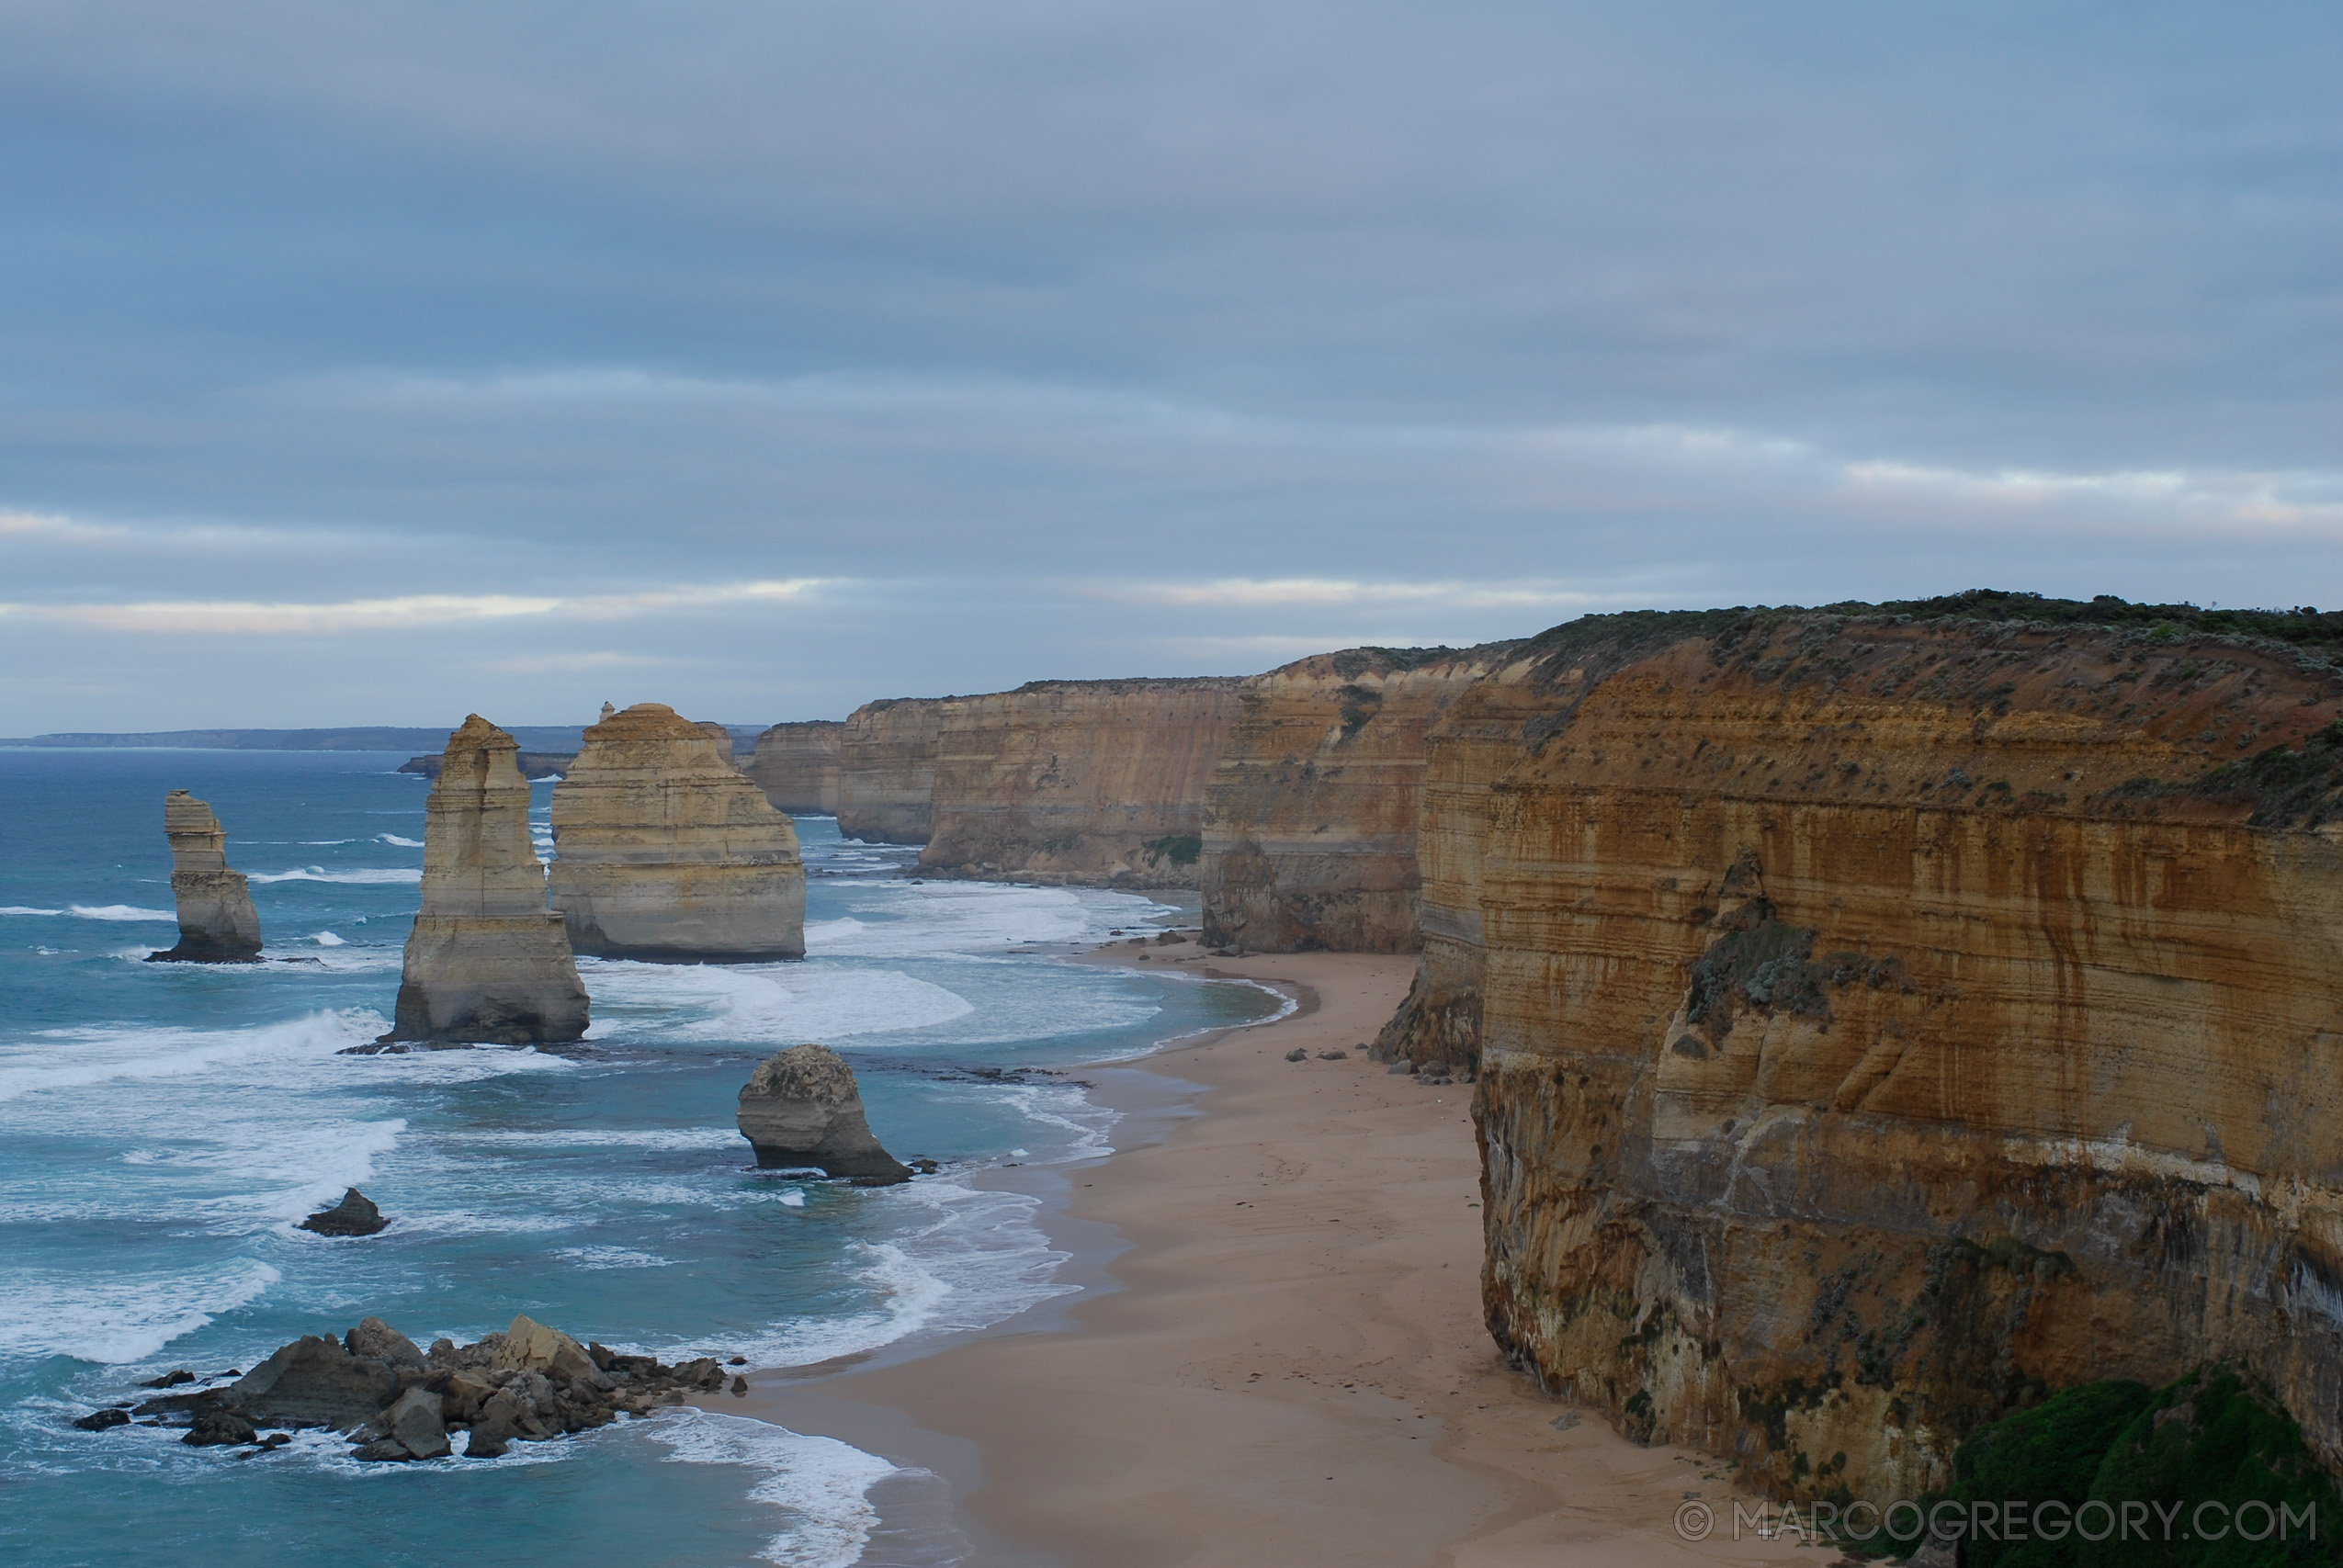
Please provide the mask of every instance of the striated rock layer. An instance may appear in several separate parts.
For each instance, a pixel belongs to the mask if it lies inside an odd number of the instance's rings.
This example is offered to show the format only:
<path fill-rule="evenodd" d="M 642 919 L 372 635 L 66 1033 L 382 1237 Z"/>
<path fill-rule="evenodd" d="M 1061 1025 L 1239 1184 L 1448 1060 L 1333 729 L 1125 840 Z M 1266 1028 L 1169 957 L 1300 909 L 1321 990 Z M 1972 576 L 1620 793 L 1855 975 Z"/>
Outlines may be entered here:
<path fill-rule="evenodd" d="M 1538 639 L 1441 721 L 1426 789 L 1427 945 L 1418 988 L 1386 1045 L 1478 1049 L 1488 1319 L 1500 1345 L 1552 1388 L 1606 1408 L 1629 1433 L 1735 1453 L 1746 1478 L 1780 1495 L 1903 1497 L 1945 1483 L 1952 1448 L 1979 1424 L 2058 1387 L 2105 1377 L 2168 1383 L 2203 1359 L 2235 1359 L 2271 1384 L 2326 1463 L 2343 1461 L 2343 711 L 2337 671 L 2268 644 L 2152 632 L 1916 615 L 1734 614 L 1589 620 Z"/>
<path fill-rule="evenodd" d="M 955 699 L 881 699 L 863 705 L 848 717 L 841 733 L 837 816 L 842 836 L 867 841 L 924 845 L 931 836 L 936 749 L 945 707 Z"/>
<path fill-rule="evenodd" d="M 664 704 L 635 705 L 585 729 L 583 749 L 553 793 L 550 816 L 557 851 L 549 879 L 550 903 L 564 919 L 572 949 L 594 955 L 667 962 L 738 962 L 803 957 L 805 877 L 795 827 L 732 762 L 730 734 L 682 718 Z"/>
<path fill-rule="evenodd" d="M 548 910 L 544 868 L 535 853 L 528 829 L 529 786 L 515 766 L 516 745 L 510 736 L 474 714 L 450 738 L 427 804 L 422 907 L 407 942 L 394 1025 L 384 1043 L 549 1044 L 578 1041 L 588 1023 L 588 998 L 579 978 L 561 917 Z"/>
<path fill-rule="evenodd" d="M 819 1168 L 832 1177 L 853 1179 L 862 1185 L 894 1184 L 910 1179 L 911 1169 L 888 1153 L 870 1130 L 852 1067 L 833 1049 L 816 1043 L 805 1043 L 780 1052 L 762 1062 L 738 1096 L 737 1126 L 751 1143 L 761 1168 Z"/>
<path fill-rule="evenodd" d="M 1009 693 L 947 699 L 939 709 L 930 839 L 920 859 L 925 869 L 971 875 L 1012 875 L 1055 881 L 1193 887 L 1197 876 L 1205 784 L 1239 712 L 1237 679 L 1202 678 L 1034 682 Z"/>
<path fill-rule="evenodd" d="M 172 882 L 180 936 L 174 948 L 150 954 L 148 962 L 255 963 L 263 946 L 259 923 L 244 875 L 229 868 L 224 856 L 225 833 L 209 807 L 183 789 L 167 792 L 164 807 L 164 829 L 173 854 Z"/>
<path fill-rule="evenodd" d="M 837 815 L 838 809 L 844 722 L 830 720 L 776 723 L 757 737 L 753 756 L 744 770 L 777 810 L 794 815 Z"/>
<path fill-rule="evenodd" d="M 1431 726 L 1504 660 L 1512 644 L 1469 650 L 1358 649 L 1305 659 L 1240 683 L 1241 712 L 1205 792 L 1201 873 L 1205 941 L 1263 951 L 1410 952 L 1421 946 L 1421 874 L 1417 842 Z"/>

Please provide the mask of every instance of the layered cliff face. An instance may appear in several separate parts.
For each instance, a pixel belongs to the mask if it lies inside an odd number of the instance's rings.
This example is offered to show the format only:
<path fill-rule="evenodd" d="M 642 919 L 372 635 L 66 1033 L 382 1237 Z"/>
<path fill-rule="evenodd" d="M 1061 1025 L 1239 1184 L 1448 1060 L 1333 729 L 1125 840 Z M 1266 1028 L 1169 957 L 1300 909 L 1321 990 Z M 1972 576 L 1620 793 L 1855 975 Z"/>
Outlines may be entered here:
<path fill-rule="evenodd" d="M 942 707 L 935 752 L 932 835 L 920 861 L 928 869 L 975 875 L 1013 874 L 1048 880 L 1183 886 L 1195 886 L 1205 784 L 1239 711 L 1237 679 L 1206 678 L 1035 682 L 1010 693 L 950 699 Z"/>
<path fill-rule="evenodd" d="M 840 736 L 840 767 L 836 812 L 842 836 L 869 841 L 923 845 L 931 838 L 937 743 L 945 707 L 956 699 L 884 699 L 866 704 L 848 717 Z"/>
<path fill-rule="evenodd" d="M 515 764 L 517 747 L 511 737 L 474 714 L 451 736 L 427 804 L 422 907 L 406 944 L 394 1026 L 384 1043 L 549 1044 L 579 1041 L 588 1023 L 588 1000 L 560 916 L 548 910 L 545 871 L 535 852 L 528 829 L 529 786 Z"/>
<path fill-rule="evenodd" d="M 1982 1422 L 2068 1383 L 2117 1376 L 2166 1383 L 2202 1360 L 2235 1358 L 2272 1384 L 2327 1463 L 2343 1461 L 2343 684 L 2329 669 L 2258 646 L 2064 627 L 1764 615 L 1697 622 L 1687 640 L 1579 629 L 1539 643 L 1449 720 L 1450 755 L 1435 741 L 1426 845 L 1443 844 L 1444 983 L 1477 1004 L 1447 1016 L 1479 1049 L 1488 1321 L 1500 1344 L 1557 1390 L 1602 1406 L 1632 1433 L 1735 1453 L 1746 1478 L 1778 1494 L 1893 1498 L 1942 1483 L 1952 1446 Z M 1398 1035 L 1420 1041 L 1438 1010 L 1419 996 Z"/>
<path fill-rule="evenodd" d="M 209 806 L 184 790 L 168 791 L 164 805 L 164 830 L 173 853 L 172 885 L 180 935 L 174 948 L 149 955 L 149 962 L 255 963 L 262 949 L 262 933 L 244 875 L 228 867 L 224 854 L 225 834 Z"/>
<path fill-rule="evenodd" d="M 777 810 L 795 815 L 837 815 L 841 807 L 839 797 L 844 722 L 823 720 L 775 724 L 758 736 L 753 756 L 745 770 Z"/>
<path fill-rule="evenodd" d="M 732 762 L 729 733 L 682 718 L 663 704 L 638 704 L 585 729 L 583 748 L 553 795 L 550 814 L 557 852 L 549 880 L 550 902 L 565 921 L 574 951 L 603 956 L 668 962 L 737 962 L 802 957 L 805 878 L 795 827 Z"/>
<path fill-rule="evenodd" d="M 1409 952 L 1422 944 L 1418 836 L 1431 728 L 1454 703 L 1506 661 L 1511 644 L 1469 650 L 1359 649 L 1309 658 L 1241 682 L 1241 712 L 1205 793 L 1201 875 L 1205 941 L 1263 951 Z"/>

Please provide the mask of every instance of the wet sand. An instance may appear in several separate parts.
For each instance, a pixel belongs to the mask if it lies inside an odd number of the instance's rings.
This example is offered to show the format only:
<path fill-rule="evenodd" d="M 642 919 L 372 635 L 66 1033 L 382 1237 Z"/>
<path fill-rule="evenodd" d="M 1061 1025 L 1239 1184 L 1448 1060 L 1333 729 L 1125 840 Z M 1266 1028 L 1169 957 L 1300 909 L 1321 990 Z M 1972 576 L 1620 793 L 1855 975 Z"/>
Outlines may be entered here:
<path fill-rule="evenodd" d="M 1310 953 L 1225 960 L 1150 943 L 1102 949 L 1090 962 L 1141 962 L 1271 982 L 1303 1004 L 1293 1016 L 1096 1075 L 1098 1097 L 1127 1112 L 1114 1156 L 1029 1179 L 1065 1190 L 1043 1218 L 1085 1292 L 942 1351 L 812 1381 L 768 1375 L 719 1408 L 839 1438 L 937 1474 L 879 1502 L 928 1518 L 874 1543 L 866 1563 L 912 1561 L 932 1550 L 937 1516 L 957 1514 L 981 1562 L 1146 1568 L 1151 1565 L 1454 1564 L 1466 1568 L 1828 1561 L 1787 1542 L 1682 1542 L 1672 1522 L 1691 1493 L 1729 1518 L 1732 1490 L 1713 1458 L 1626 1442 L 1594 1411 L 1578 1416 L 1502 1363 L 1483 1325 L 1479 1303 L 1480 1208 L 1468 1085 L 1430 1088 L 1365 1060 L 1362 1050 L 1406 992 L 1411 957 Z"/>

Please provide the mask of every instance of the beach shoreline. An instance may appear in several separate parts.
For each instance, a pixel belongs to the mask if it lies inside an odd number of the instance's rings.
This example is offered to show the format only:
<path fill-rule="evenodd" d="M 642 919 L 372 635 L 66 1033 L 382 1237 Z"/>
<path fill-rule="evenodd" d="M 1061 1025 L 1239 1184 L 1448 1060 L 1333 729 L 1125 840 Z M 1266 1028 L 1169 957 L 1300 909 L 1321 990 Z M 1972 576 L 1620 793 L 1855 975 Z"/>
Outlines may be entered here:
<path fill-rule="evenodd" d="M 1070 1259 L 1058 1277 L 1081 1289 L 975 1336 L 826 1373 L 771 1371 L 707 1407 L 843 1439 L 922 1474 L 874 1497 L 885 1522 L 865 1562 L 943 1561 L 953 1538 L 974 1563 L 1151 1564 L 1454 1563 L 1462 1567 L 1786 1562 L 1792 1542 L 1680 1540 L 1675 1512 L 1695 1495 L 1728 1515 L 1733 1488 L 1715 1458 L 1625 1441 L 1598 1415 L 1555 1403 L 1503 1362 L 1481 1322 L 1478 1166 L 1466 1084 L 1430 1087 L 1364 1059 L 1364 1046 L 1406 992 L 1411 956 L 1328 953 L 1208 957 L 1193 946 L 1125 939 L 1075 959 L 1267 984 L 1296 999 L 1287 1015 L 1089 1071 L 1093 1096 L 1123 1114 L 1112 1156 L 1071 1165 L 1001 1170 L 985 1179 L 1040 1198 L 1036 1221 Z"/>

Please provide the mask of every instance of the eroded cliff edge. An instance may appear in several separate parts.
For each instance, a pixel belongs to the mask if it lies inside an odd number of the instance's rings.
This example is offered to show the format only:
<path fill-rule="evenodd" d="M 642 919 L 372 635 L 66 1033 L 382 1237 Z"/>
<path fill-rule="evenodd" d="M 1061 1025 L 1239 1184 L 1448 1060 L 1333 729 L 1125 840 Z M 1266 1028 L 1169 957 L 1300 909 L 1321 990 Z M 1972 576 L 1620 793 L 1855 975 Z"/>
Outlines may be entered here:
<path fill-rule="evenodd" d="M 922 868 L 943 874 L 1161 886 L 1195 886 L 1206 783 L 1239 714 L 1238 682 L 1234 677 L 1036 682 L 1008 693 L 944 699 L 937 706 L 930 836 L 921 857 Z"/>
<path fill-rule="evenodd" d="M 840 785 L 844 723 L 834 719 L 777 723 L 758 735 L 753 757 L 742 771 L 758 784 L 774 808 L 791 815 L 837 815 L 840 809 Z"/>
<path fill-rule="evenodd" d="M 931 836 L 936 749 L 945 706 L 954 699 L 877 699 L 855 710 L 845 721 L 840 738 L 840 767 L 836 809 L 840 834 L 848 838 L 877 842 L 925 844 Z"/>
<path fill-rule="evenodd" d="M 1201 875 L 1205 942 L 1265 951 L 1411 952 L 1422 943 L 1418 838 L 1431 728 L 1457 700 L 1507 661 L 1513 644 L 1472 649 L 1362 648 L 1313 656 L 1240 682 L 1240 713 L 1205 791 Z"/>
<path fill-rule="evenodd" d="M 2235 1359 L 2271 1384 L 2326 1463 L 2343 1460 L 2343 685 L 2331 666 L 2271 645 L 2155 629 L 1968 620 L 1949 616 L 1752 614 L 1590 618 L 1533 641 L 1442 718 L 1427 768 L 1425 958 L 1386 1049 L 1478 1053 L 1489 1325 L 1502 1347 L 1555 1389 L 1605 1408 L 1628 1432 L 1737 1454 L 1745 1478 L 1781 1495 L 1908 1496 L 1942 1483 L 1953 1445 L 1982 1423 L 2066 1384 L 2117 1376 L 2167 1383 L 2203 1359 Z"/>

